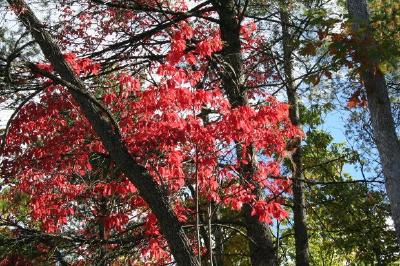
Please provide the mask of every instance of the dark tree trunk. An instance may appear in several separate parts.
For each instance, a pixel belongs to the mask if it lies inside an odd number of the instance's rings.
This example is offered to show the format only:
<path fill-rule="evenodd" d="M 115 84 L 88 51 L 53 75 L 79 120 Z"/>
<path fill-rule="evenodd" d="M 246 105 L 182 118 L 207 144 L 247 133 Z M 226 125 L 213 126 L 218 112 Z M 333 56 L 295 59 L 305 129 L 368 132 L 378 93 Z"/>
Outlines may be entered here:
<path fill-rule="evenodd" d="M 213 230 L 213 232 L 215 239 L 215 265 L 218 266 L 224 266 L 224 242 L 223 244 L 224 237 L 222 228 L 219 226 L 215 226 Z M 220 211 L 218 209 L 215 213 L 215 218 L 217 221 L 221 219 Z M 213 208 L 218 208 L 218 206 L 214 206 Z"/>
<path fill-rule="evenodd" d="M 301 144 L 299 143 L 297 147 L 294 148 L 294 151 L 291 156 L 293 183 L 293 202 L 294 224 L 296 259 L 296 265 L 301 266 L 309 266 L 309 261 L 308 236 L 306 224 L 305 198 L 304 191 L 304 183 L 301 181 L 302 177 L 302 154 Z M 293 125 L 295 125 L 301 128 L 298 99 L 298 93 L 293 81 L 292 47 L 291 42 L 291 38 L 288 26 L 290 21 L 289 20 L 288 5 L 286 1 L 282 0 L 280 4 L 280 13 L 282 32 L 283 62 L 283 65 L 285 77 L 285 83 L 289 107 L 289 117 Z"/>
<path fill-rule="evenodd" d="M 227 94 L 232 107 L 236 107 L 248 104 L 248 100 L 244 91 L 242 84 L 242 65 L 240 35 L 240 23 L 238 19 L 234 0 L 229 0 L 219 1 L 215 0 L 212 2 L 220 17 L 220 23 L 221 37 L 224 46 L 222 52 L 225 67 L 222 76 L 223 87 Z M 274 248 L 271 234 L 269 230 L 269 226 L 265 223 L 259 222 L 258 218 L 251 215 L 251 207 L 248 203 L 243 205 L 242 212 L 246 226 L 247 234 L 249 238 L 250 254 L 251 263 L 255 266 L 263 266 L 276 265 L 276 252 Z M 254 159 L 256 155 L 251 147 L 241 147 L 237 146 L 238 150 L 245 148 L 249 150 L 249 156 L 253 159 L 251 168 L 256 167 Z M 263 197 L 261 190 L 256 190 L 257 197 Z M 239 157 L 242 153 L 238 152 Z M 245 172 L 247 169 L 241 169 Z"/>
<path fill-rule="evenodd" d="M 7 0 L 9 4 L 21 8 L 22 11 L 17 14 L 21 21 L 31 33 L 33 37 L 37 42 L 46 58 L 51 62 L 57 72 L 63 80 L 75 86 L 79 91 L 69 88 L 70 92 L 80 107 L 82 111 L 100 138 L 105 148 L 115 162 L 123 171 L 130 181 L 134 184 L 157 218 L 161 231 L 168 242 L 169 246 L 177 264 L 183 266 L 187 266 L 191 265 L 196 266 L 199 264 L 190 247 L 189 242 L 181 225 L 168 202 L 168 199 L 159 186 L 147 172 L 145 168 L 137 163 L 129 153 L 118 132 L 113 126 L 110 120 L 98 106 L 94 104 L 90 98 L 86 96 L 87 92 L 84 83 L 73 71 L 63 57 L 60 49 L 49 33 L 45 29 L 26 3 L 22 0 Z"/>
<path fill-rule="evenodd" d="M 259 221 L 257 216 L 251 216 L 251 209 L 252 207 L 248 204 L 243 204 L 242 211 L 244 219 L 246 225 L 247 235 L 250 240 L 249 242 L 251 261 L 252 266 L 271 266 L 276 265 L 276 253 L 269 227 L 266 223 L 263 223 Z"/>
<path fill-rule="evenodd" d="M 391 211 L 394 224 L 399 245 L 400 245 L 400 143 L 396 131 L 389 98 L 388 91 L 384 75 L 379 68 L 379 61 L 371 56 L 373 47 L 377 44 L 369 33 L 369 21 L 368 8 L 366 0 L 347 0 L 347 5 L 350 16 L 353 22 L 353 28 L 356 40 L 364 43 L 364 45 L 358 49 L 357 54 L 361 68 L 361 79 L 365 87 L 367 96 L 368 104 L 374 136 L 374 140 L 379 153 L 385 179 L 385 184 L 391 207 Z"/>
<path fill-rule="evenodd" d="M 98 222 L 98 232 L 100 243 L 99 257 L 97 262 L 96 262 L 95 266 L 106 266 L 106 261 L 107 251 L 106 247 L 103 242 L 103 241 L 107 239 L 106 234 L 106 229 L 104 225 L 104 218 L 108 216 L 107 203 L 106 198 L 102 197 L 99 201 L 98 204 L 99 212 L 100 216 L 97 222 Z"/>

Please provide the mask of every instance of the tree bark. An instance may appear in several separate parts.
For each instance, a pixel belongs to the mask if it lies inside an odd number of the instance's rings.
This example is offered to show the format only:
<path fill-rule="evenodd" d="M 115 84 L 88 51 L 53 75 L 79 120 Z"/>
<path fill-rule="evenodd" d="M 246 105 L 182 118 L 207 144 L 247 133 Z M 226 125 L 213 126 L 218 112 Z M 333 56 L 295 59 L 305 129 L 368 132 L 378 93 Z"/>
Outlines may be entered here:
<path fill-rule="evenodd" d="M 302 181 L 302 151 L 300 141 L 298 145 L 294 150 L 291 155 L 293 183 L 292 189 L 293 191 L 293 204 L 294 226 L 294 231 L 296 255 L 296 265 L 301 266 L 309 266 L 309 259 L 308 236 L 306 222 L 305 197 L 304 192 L 304 184 Z M 285 78 L 285 85 L 288 99 L 289 109 L 289 117 L 293 125 L 301 128 L 298 99 L 298 93 L 293 81 L 292 47 L 291 42 L 291 38 L 288 27 L 289 23 L 288 3 L 284 0 L 281 0 L 280 7 L 280 13 L 282 33 L 283 63 Z"/>
<path fill-rule="evenodd" d="M 162 234 L 166 239 L 177 264 L 183 266 L 198 266 L 199 264 L 190 247 L 189 242 L 181 225 L 168 202 L 168 198 L 163 192 L 160 187 L 148 173 L 146 169 L 135 161 L 129 153 L 118 132 L 113 126 L 110 120 L 98 106 L 93 103 L 90 98 L 86 97 L 87 91 L 83 82 L 73 71 L 64 58 L 59 47 L 26 3 L 22 0 L 7 0 L 10 5 L 16 7 L 16 14 L 32 35 L 39 45 L 43 53 L 49 62 L 51 62 L 55 69 L 62 79 L 79 89 L 81 92 L 68 88 L 75 100 L 101 140 L 105 148 L 117 165 L 137 188 L 140 194 L 148 204 L 152 211 L 156 215 Z"/>
<path fill-rule="evenodd" d="M 241 53 L 240 30 L 240 23 L 238 20 L 236 12 L 235 1 L 231 0 L 214 0 L 212 2 L 219 15 L 220 23 L 221 39 L 223 43 L 223 47 L 222 54 L 225 67 L 222 76 L 223 87 L 227 94 L 232 107 L 236 107 L 249 104 L 241 81 L 242 75 L 242 62 Z M 242 208 L 242 214 L 246 225 L 247 235 L 249 239 L 250 253 L 250 257 L 252 265 L 257 266 L 265 266 L 276 265 L 276 255 L 269 227 L 266 223 L 259 222 L 258 217 L 251 216 L 251 206 L 245 203 Z M 253 168 L 256 166 L 254 160 L 256 155 L 252 147 L 237 147 L 239 150 L 243 148 L 248 149 L 252 164 L 250 167 Z M 255 191 L 258 197 L 262 198 L 262 190 Z M 239 157 L 242 153 L 238 152 Z"/>
<path fill-rule="evenodd" d="M 347 8 L 353 24 L 353 29 L 356 40 L 366 43 L 356 51 L 357 57 L 359 61 L 361 69 L 361 80 L 365 86 L 373 131 L 374 140 L 379 153 L 385 179 L 385 184 L 391 207 L 391 211 L 398 242 L 400 246 L 400 143 L 396 131 L 390 103 L 388 89 L 384 75 L 379 67 L 379 61 L 375 58 L 371 57 L 371 51 L 377 44 L 369 33 L 369 21 L 368 8 L 366 0 L 347 0 Z"/>
<path fill-rule="evenodd" d="M 218 266 L 224 266 L 224 243 L 223 239 L 224 233 L 221 227 L 219 226 L 214 226 L 213 232 L 215 239 L 215 265 Z M 220 220 L 221 218 L 220 212 L 218 209 L 215 213 L 215 218 L 216 220 Z M 218 208 L 218 206 L 214 206 L 214 208 Z"/>

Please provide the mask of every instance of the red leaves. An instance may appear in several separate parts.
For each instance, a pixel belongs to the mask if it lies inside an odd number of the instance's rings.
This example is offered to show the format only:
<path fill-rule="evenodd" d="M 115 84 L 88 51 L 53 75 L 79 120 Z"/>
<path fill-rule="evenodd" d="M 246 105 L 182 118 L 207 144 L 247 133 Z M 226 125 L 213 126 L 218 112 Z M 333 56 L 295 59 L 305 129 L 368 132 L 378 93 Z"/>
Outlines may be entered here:
<path fill-rule="evenodd" d="M 146 232 L 145 230 L 146 235 L 152 236 L 156 236 L 160 235 L 160 233 L 159 229 L 157 225 L 157 221 L 156 217 L 153 213 L 149 213 L 147 217 L 146 226 L 145 224 Z"/>
<path fill-rule="evenodd" d="M 191 39 L 194 35 L 194 31 L 192 27 L 187 23 L 186 22 L 182 22 L 179 27 L 179 35 L 180 33 L 182 37 L 180 38 L 185 39 Z"/>
<path fill-rule="evenodd" d="M 114 93 L 111 93 L 107 94 L 103 96 L 103 100 L 107 105 L 111 105 L 116 101 L 117 97 L 118 96 Z"/>
<path fill-rule="evenodd" d="M 128 197 L 130 193 L 136 193 L 136 189 L 133 184 L 129 181 L 127 180 L 123 180 L 125 181 L 115 182 L 117 181 L 112 181 L 109 183 L 100 183 L 98 184 L 94 187 L 93 192 L 98 194 L 103 197 L 109 197 L 115 195 L 117 195 L 123 198 Z"/>
<path fill-rule="evenodd" d="M 211 43 L 207 40 L 203 40 L 205 41 L 200 42 L 198 46 L 197 51 L 201 56 L 211 56 L 213 52 L 213 47 Z"/>
<path fill-rule="evenodd" d="M 171 39 L 171 48 L 167 56 L 167 62 L 170 66 L 174 66 L 179 63 L 183 59 L 185 59 L 186 63 L 193 65 L 198 63 L 199 59 L 203 59 L 209 57 L 214 53 L 222 49 L 222 43 L 220 39 L 219 34 L 211 33 L 209 38 L 205 38 L 198 43 L 195 48 L 193 52 L 186 51 L 187 47 L 186 42 L 192 38 L 196 35 L 204 34 L 198 30 L 193 29 L 188 23 L 184 22 L 180 25 L 179 29 L 174 33 Z"/>
<path fill-rule="evenodd" d="M 78 60 L 77 63 L 78 64 L 81 71 L 81 72 L 90 74 L 95 75 L 96 75 L 99 73 L 101 66 L 100 68 L 100 64 L 93 63 L 93 61 L 89 58 L 85 58 Z"/>
<path fill-rule="evenodd" d="M 64 57 L 71 67 L 75 72 L 76 73 L 80 75 L 87 75 L 89 74 L 96 75 L 99 73 L 100 69 L 100 64 L 95 63 L 89 58 L 84 58 L 78 59 L 76 55 L 76 54 L 69 52 L 64 54 Z M 35 65 L 41 69 L 45 71 L 50 73 L 54 71 L 54 67 L 52 65 L 43 63 L 39 63 Z M 42 77 L 41 75 L 37 75 L 37 77 Z"/>
<path fill-rule="evenodd" d="M 106 230 L 115 229 L 120 232 L 123 231 L 124 227 L 128 222 L 129 221 L 129 217 L 125 214 L 121 213 L 116 213 L 118 214 L 113 214 L 108 217 L 105 218 L 103 223 Z"/>
<path fill-rule="evenodd" d="M 120 128 L 122 137 L 133 158 L 145 167 L 166 194 L 174 212 L 181 222 L 193 223 L 193 196 L 188 191 L 190 186 L 199 188 L 201 202 L 218 202 L 222 206 L 239 212 L 244 203 L 252 206 L 252 213 L 261 221 L 270 223 L 274 219 L 283 219 L 288 215 L 280 205 L 278 196 L 290 191 L 290 181 L 273 178 L 280 175 L 280 165 L 272 160 L 273 156 L 284 152 L 286 140 L 303 134 L 291 125 L 288 118 L 288 106 L 259 90 L 249 91 L 249 98 L 263 101 L 261 105 L 232 108 L 214 73 L 208 73 L 207 67 L 208 59 L 223 47 L 217 30 L 187 21 L 167 33 L 163 38 L 172 43 L 164 61 L 154 64 L 140 76 L 133 76 L 128 72 L 107 75 L 100 84 L 95 84 L 96 95 L 114 116 Z M 7 141 L 4 175 L 15 176 L 17 180 L 12 193 L 22 192 L 29 196 L 29 204 L 32 219 L 42 224 L 43 230 L 50 232 L 60 231 L 66 225 L 74 224 L 76 231 L 83 232 L 87 238 L 98 236 L 96 225 L 103 224 L 107 237 L 126 233 L 127 225 L 145 223 L 129 233 L 144 234 L 145 240 L 138 247 L 146 261 L 171 260 L 154 215 L 140 196 L 133 184 L 128 181 L 112 161 L 102 145 L 68 93 L 60 86 L 50 86 L 41 94 L 40 99 L 25 106 L 13 123 Z M 261 43 L 254 33 L 256 24 L 250 22 L 241 28 L 243 47 L 250 59 L 244 61 L 244 69 L 251 69 L 246 85 L 255 87 L 271 77 L 271 73 L 268 69 L 268 58 L 260 57 L 255 49 Z M 78 75 L 96 75 L 100 70 L 100 65 L 87 58 L 80 58 L 74 53 L 66 53 L 65 58 Z M 245 150 L 241 153 L 241 160 L 237 159 L 236 143 L 253 146 L 259 156 L 257 170 L 254 174 L 242 173 L 240 168 L 251 161 Z M 255 196 L 253 181 L 265 191 L 267 199 L 261 200 Z M 105 32 L 117 26 L 113 21 L 99 20 Z M 124 21 L 126 17 L 118 18 L 115 10 L 109 9 L 106 15 L 118 21 Z M 83 12 L 78 19 L 82 22 L 90 21 L 88 13 Z M 88 29 L 89 25 L 79 25 L 78 37 Z M 50 65 L 40 64 L 39 67 L 49 72 L 54 71 Z M 128 30 L 123 23 L 121 31 Z M 149 77 L 155 80 L 150 86 Z M 128 14 L 130 19 L 136 14 Z M 259 69 L 254 67 L 261 62 Z"/>
<path fill-rule="evenodd" d="M 140 81 L 127 74 L 123 73 L 119 75 L 119 76 L 120 94 L 122 98 L 126 98 L 140 89 Z M 110 101 L 109 105 L 111 103 Z"/>
<path fill-rule="evenodd" d="M 350 109 L 357 107 L 359 107 L 366 108 L 368 105 L 367 99 L 366 99 L 365 95 L 361 95 L 361 91 L 360 90 L 356 90 L 358 91 L 354 92 L 350 98 L 347 103 L 347 107 Z"/>
<path fill-rule="evenodd" d="M 180 26 L 179 30 L 175 31 L 171 39 L 171 47 L 170 51 L 167 56 L 167 60 L 169 64 L 173 65 L 177 64 L 184 55 L 185 53 L 186 45 L 186 41 L 192 38 L 193 36 L 193 30 L 186 22 L 182 22 Z"/>
<path fill-rule="evenodd" d="M 100 69 L 100 65 L 95 63 L 89 58 L 85 58 L 77 59 L 77 56 L 73 53 L 70 52 L 63 55 L 66 60 L 77 74 L 83 74 L 85 75 L 90 74 L 97 75 Z"/>
<path fill-rule="evenodd" d="M 257 27 L 254 21 L 249 21 L 249 22 L 242 25 L 240 30 L 240 34 L 242 39 L 243 44 L 242 44 L 245 49 L 248 49 L 252 47 L 257 41 L 257 39 L 253 36 L 256 31 Z"/>
<path fill-rule="evenodd" d="M 105 104 L 120 112 L 120 125 L 123 136 L 131 152 L 139 157 L 160 185 L 167 187 L 170 193 L 176 193 L 183 189 L 187 183 L 193 182 L 193 176 L 197 171 L 201 193 L 204 198 L 218 202 L 222 200 L 224 205 L 236 210 L 240 209 L 243 203 L 253 204 L 257 202 L 252 193 L 252 187 L 239 185 L 237 181 L 221 189 L 222 184 L 237 179 L 234 169 L 238 162 L 227 163 L 225 168 L 218 167 L 218 159 L 229 154 L 234 141 L 246 144 L 251 143 L 265 155 L 283 152 L 287 139 L 301 133 L 287 121 L 287 106 L 271 98 L 269 105 L 257 109 L 247 106 L 231 109 L 219 89 L 209 90 L 193 90 L 177 87 L 168 80 L 157 87 L 150 86 L 141 90 L 139 81 L 128 75 L 122 73 L 117 79 L 121 93 L 110 92 L 103 96 Z M 43 96 L 41 102 L 27 106 L 34 121 L 22 111 L 18 126 L 28 131 L 35 131 L 37 138 L 42 139 L 42 145 L 37 145 L 31 138 L 17 138 L 11 146 L 18 146 L 28 140 L 29 145 L 26 150 L 17 152 L 23 157 L 12 164 L 14 170 L 27 167 L 36 170 L 22 174 L 19 186 L 32 196 L 33 217 L 44 220 L 45 230 L 53 232 L 68 221 L 66 217 L 76 215 L 72 212 L 64 212 L 71 209 L 70 203 L 83 201 L 90 198 L 117 198 L 123 201 L 128 200 L 132 203 L 127 205 L 124 212 L 110 213 L 104 222 L 109 230 L 122 230 L 129 219 L 131 211 L 145 206 L 143 201 L 138 200 L 135 187 L 121 176 L 116 180 L 107 180 L 107 176 L 100 176 L 102 181 L 92 185 L 75 185 L 72 181 L 76 175 L 84 179 L 93 174 L 101 174 L 99 166 L 90 161 L 91 154 L 106 154 L 100 142 L 92 137 L 91 129 L 73 112 L 68 111 L 75 106 L 67 105 L 57 112 L 54 106 L 59 106 L 60 92 L 55 91 Z M 272 163 L 260 164 L 259 170 L 253 179 L 275 194 L 286 190 L 288 186 L 280 185 L 279 180 L 268 180 L 268 176 L 279 175 L 279 166 Z M 283 214 L 273 214 L 274 209 L 261 207 L 260 203 L 256 203 L 255 212 L 264 221 L 269 221 L 267 217 L 283 218 Z M 204 106 L 209 106 L 214 112 L 210 114 L 211 122 L 205 123 L 199 115 Z M 175 210 L 182 221 L 187 220 L 185 204 L 177 203 Z M 60 173 L 58 178 L 47 179 L 46 175 L 55 168 Z M 157 232 L 154 221 L 147 226 L 152 235 Z M 24 156 L 32 158 L 32 153 L 38 161 L 23 160 Z M 74 116 L 74 124 L 65 123 Z M 127 97 L 133 93 L 135 98 Z M 42 105 L 47 107 L 43 113 Z M 48 131 L 50 125 L 54 128 Z"/>
<path fill-rule="evenodd" d="M 55 69 L 49 64 L 41 63 L 37 63 L 36 66 L 40 69 L 50 73 Z M 37 77 L 42 77 L 42 75 L 37 75 Z"/>
<path fill-rule="evenodd" d="M 64 59 L 71 64 L 74 63 L 74 62 L 76 58 L 76 54 L 75 54 L 71 52 L 64 54 Z"/>
<path fill-rule="evenodd" d="M 251 215 L 255 216 L 254 215 L 258 216 L 258 217 L 261 222 L 265 222 L 271 224 L 272 224 L 272 218 L 279 219 L 287 218 L 288 217 L 288 213 L 284 210 L 280 204 L 275 202 L 271 202 L 269 203 L 265 201 L 259 200 L 253 206 L 252 210 Z"/>

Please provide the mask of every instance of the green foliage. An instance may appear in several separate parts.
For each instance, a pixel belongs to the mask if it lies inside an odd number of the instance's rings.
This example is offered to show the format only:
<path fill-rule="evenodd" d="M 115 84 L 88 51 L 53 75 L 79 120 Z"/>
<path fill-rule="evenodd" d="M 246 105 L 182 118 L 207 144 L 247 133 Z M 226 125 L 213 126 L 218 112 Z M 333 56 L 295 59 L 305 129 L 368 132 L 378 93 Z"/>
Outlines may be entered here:
<path fill-rule="evenodd" d="M 307 203 L 307 225 L 309 229 L 309 242 L 312 265 L 394 265 L 399 259 L 399 249 L 397 245 L 394 229 L 390 224 L 390 208 L 383 189 L 364 182 L 355 182 L 349 174 L 345 173 L 344 168 L 346 164 L 354 164 L 358 159 L 358 155 L 343 144 L 332 143 L 333 137 L 328 133 L 316 128 L 324 122 L 321 117 L 327 109 L 312 107 L 308 109 L 301 106 L 302 120 L 306 127 L 314 129 L 307 132 L 307 138 L 303 150 L 304 178 L 310 181 L 306 183 L 307 191 L 306 195 Z M 284 256 L 289 257 L 288 261 L 294 261 L 294 240 L 292 234 L 293 229 L 289 227 L 283 234 L 290 236 L 283 239 Z"/>
<path fill-rule="evenodd" d="M 369 0 L 370 19 L 370 23 L 373 29 L 373 33 L 374 39 L 378 42 L 379 46 L 377 53 L 377 55 L 380 60 L 381 71 L 388 72 L 395 70 L 398 66 L 400 58 L 400 2 L 395 0 Z"/>
<path fill-rule="evenodd" d="M 309 200 L 310 198 L 309 215 L 309 226 L 312 233 L 310 238 L 311 248 L 315 260 L 328 262 L 329 261 L 334 265 L 339 265 L 344 261 L 351 265 L 355 265 L 362 262 L 367 265 L 386 265 L 397 260 L 398 252 L 394 230 L 387 223 L 390 216 L 388 203 L 384 196 L 383 191 L 374 191 L 368 188 L 367 184 L 359 183 L 352 184 L 340 184 L 328 186 L 315 187 L 310 191 Z M 323 264 L 316 263 L 318 266 Z"/>
<path fill-rule="evenodd" d="M 234 234 L 226 243 L 224 250 L 225 255 L 224 256 L 224 265 L 227 266 L 250 266 L 251 264 L 249 260 L 249 258 L 246 254 L 249 252 L 247 237 L 241 234 Z"/>

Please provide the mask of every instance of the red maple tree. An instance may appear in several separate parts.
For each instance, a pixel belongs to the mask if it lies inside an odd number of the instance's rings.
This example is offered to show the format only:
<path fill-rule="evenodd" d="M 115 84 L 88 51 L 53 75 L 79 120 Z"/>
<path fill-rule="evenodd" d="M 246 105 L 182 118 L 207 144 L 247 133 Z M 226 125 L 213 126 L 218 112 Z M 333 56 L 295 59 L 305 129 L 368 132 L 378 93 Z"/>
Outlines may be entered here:
<path fill-rule="evenodd" d="M 267 79 L 274 79 L 268 58 L 257 53 L 263 40 L 256 37 L 257 28 L 252 21 L 244 21 L 240 30 L 245 78 L 243 82 L 250 105 L 232 107 L 219 78 L 219 73 L 228 67 L 220 56 L 223 45 L 213 21 L 216 15 L 213 10 L 201 4 L 190 11 L 185 1 L 137 2 L 137 9 L 152 11 L 160 9 L 166 11 L 159 18 L 165 19 L 151 30 L 144 30 L 154 25 L 154 19 L 144 13 L 121 9 L 112 5 L 97 5 L 89 1 L 79 1 L 80 8 L 73 11 L 72 1 L 65 0 L 62 14 L 63 26 L 60 31 L 59 39 L 64 50 L 64 58 L 76 75 L 86 81 L 90 93 L 98 105 L 106 111 L 101 114 L 111 119 L 131 157 L 146 169 L 164 193 L 178 220 L 193 228 L 195 221 L 196 203 L 205 204 L 211 203 L 225 209 L 240 210 L 244 203 L 252 205 L 252 214 L 262 222 L 272 223 L 272 219 L 281 219 L 288 216 L 281 204 L 285 193 L 290 192 L 290 181 L 280 175 L 280 166 L 276 158 L 284 156 L 286 140 L 303 135 L 288 119 L 288 105 L 280 102 L 258 86 Z M 42 83 L 43 89 L 39 97 L 25 105 L 11 123 L 3 150 L 2 176 L 6 176 L 9 189 L 8 200 L 15 201 L 23 194 L 29 198 L 29 219 L 45 234 L 67 234 L 76 238 L 77 244 L 73 249 L 76 264 L 89 263 L 100 253 L 122 249 L 125 240 L 135 244 L 130 263 L 165 263 L 173 260 L 166 240 L 157 222 L 157 217 L 136 187 L 116 163 L 84 114 L 67 85 L 54 78 L 58 74 L 51 63 L 40 62 L 34 67 L 36 79 Z M 128 46 L 116 41 L 135 34 L 143 34 L 142 42 Z M 203 243 L 200 251 L 194 231 L 188 231 L 189 241 L 196 252 L 204 252 L 208 247 Z M 245 149 L 239 151 L 237 144 L 254 147 L 256 158 Z M 242 170 L 255 161 L 258 166 L 250 172 Z M 266 193 L 263 199 L 254 193 L 256 186 Z"/>

